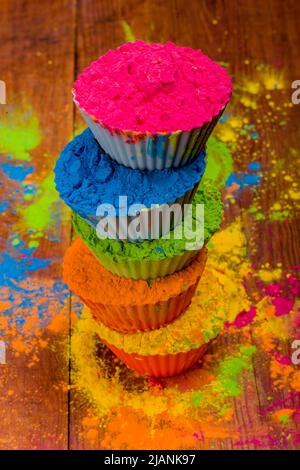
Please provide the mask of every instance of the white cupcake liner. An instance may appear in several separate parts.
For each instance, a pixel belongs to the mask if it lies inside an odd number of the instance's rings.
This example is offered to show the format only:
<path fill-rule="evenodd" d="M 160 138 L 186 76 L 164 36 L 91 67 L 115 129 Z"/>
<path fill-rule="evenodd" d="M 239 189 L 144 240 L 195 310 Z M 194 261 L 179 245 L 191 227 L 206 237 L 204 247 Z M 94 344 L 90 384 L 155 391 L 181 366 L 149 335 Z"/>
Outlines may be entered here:
<path fill-rule="evenodd" d="M 110 220 L 107 216 L 106 220 L 108 223 L 108 238 L 126 240 L 130 242 L 136 242 L 161 238 L 178 225 L 182 223 L 184 215 L 185 209 L 184 205 L 191 202 L 197 190 L 199 183 L 199 181 L 193 188 L 185 193 L 184 196 L 178 198 L 173 202 L 155 206 L 157 207 L 147 209 L 141 212 L 140 215 L 119 217 L 116 218 L 116 228 L 114 225 L 114 220 L 113 218 L 110 225 Z M 78 214 L 89 223 L 95 229 L 103 217 L 99 216 L 89 215 Z M 129 225 L 139 217 L 141 229 L 141 235 L 137 238 L 134 233 L 130 232 Z M 177 204 L 180 206 L 181 210 L 172 214 L 171 221 L 169 217 L 170 208 L 173 204 Z"/>
<path fill-rule="evenodd" d="M 111 132 L 101 124 L 97 122 L 82 109 L 74 99 L 77 106 L 84 119 L 87 123 L 95 138 L 106 153 L 117 162 L 133 169 L 148 170 L 159 170 L 174 167 L 180 167 L 185 165 L 195 159 L 205 147 L 207 140 L 222 114 L 225 108 L 215 117 L 209 122 L 204 124 L 201 128 L 196 128 L 190 131 L 178 131 L 171 133 L 148 134 L 137 132 L 121 132 L 117 131 Z"/>

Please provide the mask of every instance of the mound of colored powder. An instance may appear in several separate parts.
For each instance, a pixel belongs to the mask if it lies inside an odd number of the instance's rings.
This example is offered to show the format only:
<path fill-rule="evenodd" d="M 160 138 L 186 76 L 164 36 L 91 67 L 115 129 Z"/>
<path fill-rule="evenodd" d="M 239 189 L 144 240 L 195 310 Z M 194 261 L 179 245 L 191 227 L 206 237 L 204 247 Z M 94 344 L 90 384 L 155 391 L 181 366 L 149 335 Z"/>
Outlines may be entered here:
<path fill-rule="evenodd" d="M 140 243 L 131 243 L 126 241 L 110 239 L 99 239 L 94 228 L 93 228 L 79 216 L 75 212 L 73 215 L 73 221 L 76 232 L 87 245 L 95 255 L 103 253 L 113 257 L 114 261 L 123 260 L 160 260 L 177 255 L 183 254 L 186 250 L 187 243 L 191 244 L 194 240 L 196 246 L 198 234 L 195 235 L 196 223 L 197 219 L 196 204 L 204 204 L 204 241 L 207 242 L 211 237 L 220 227 L 222 216 L 222 205 L 220 192 L 208 182 L 204 182 L 200 184 L 193 201 L 193 220 L 194 226 L 184 231 L 180 225 L 170 232 L 170 239 L 162 238 L 149 241 L 144 241 Z M 174 237 L 179 233 L 182 233 L 182 237 L 178 239 Z"/>
<path fill-rule="evenodd" d="M 173 322 L 161 328 L 147 332 L 139 332 L 131 334 L 123 334 L 109 328 L 99 322 L 95 322 L 94 331 L 104 340 L 128 353 L 135 353 L 143 355 L 156 355 L 175 354 L 179 352 L 186 352 L 192 349 L 197 348 L 215 338 L 223 329 L 225 323 L 233 321 L 242 309 L 248 309 L 250 304 L 242 286 L 235 283 L 233 274 L 232 279 L 213 267 L 208 263 L 204 271 L 191 304 L 185 312 Z M 85 309 L 86 318 L 90 317 L 89 310 Z"/>
<path fill-rule="evenodd" d="M 202 270 L 203 262 L 207 255 L 205 248 L 200 254 L 189 266 L 181 271 L 165 277 L 156 279 L 149 285 L 145 280 L 134 280 L 121 277 L 112 274 L 101 265 L 90 251 L 78 237 L 69 248 L 65 255 L 63 268 L 64 280 L 75 293 L 80 297 L 88 299 L 95 303 L 100 303 L 108 305 L 133 305 L 154 304 L 159 301 L 165 301 L 178 294 L 187 290 L 190 286 L 194 285 L 198 277 Z"/>
<path fill-rule="evenodd" d="M 83 133 L 73 139 L 64 149 L 56 163 L 55 172 L 56 187 L 62 198 L 73 210 L 83 216 L 87 214 L 96 215 L 97 207 L 101 204 L 110 204 L 114 206 L 117 214 L 122 213 L 119 204 L 119 196 L 127 196 L 127 206 L 134 204 L 142 204 L 149 208 L 153 204 L 171 203 L 193 188 L 195 184 L 199 182 L 204 172 L 206 164 L 205 151 L 200 154 L 195 161 L 184 167 L 149 171 L 142 171 L 138 169 L 131 169 L 119 164 L 106 155 L 94 138 L 90 130 L 86 129 Z"/>
<path fill-rule="evenodd" d="M 163 44 L 149 44 L 140 40 L 132 43 L 126 43 L 115 50 L 111 50 L 96 60 L 79 75 L 74 85 L 74 97 L 80 108 L 96 120 L 112 131 L 136 131 L 144 133 L 173 132 L 179 130 L 190 130 L 201 126 L 217 116 L 228 102 L 232 92 L 232 84 L 226 70 L 208 57 L 200 50 L 195 50 L 189 47 L 180 47 L 171 42 Z"/>

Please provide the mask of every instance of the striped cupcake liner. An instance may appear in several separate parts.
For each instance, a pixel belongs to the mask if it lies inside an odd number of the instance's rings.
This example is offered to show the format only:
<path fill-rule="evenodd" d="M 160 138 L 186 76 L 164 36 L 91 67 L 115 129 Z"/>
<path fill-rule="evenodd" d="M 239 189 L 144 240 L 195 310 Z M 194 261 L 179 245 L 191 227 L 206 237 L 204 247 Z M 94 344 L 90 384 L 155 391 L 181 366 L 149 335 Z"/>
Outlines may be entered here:
<path fill-rule="evenodd" d="M 205 344 L 198 348 L 192 349 L 187 352 L 180 352 L 176 354 L 156 355 L 151 355 L 145 356 L 137 354 L 129 354 L 104 340 L 102 340 L 111 351 L 130 368 L 142 375 L 154 377 L 169 377 L 177 375 L 189 369 L 207 352 L 208 344 Z"/>
<path fill-rule="evenodd" d="M 193 161 L 204 149 L 207 141 L 223 112 L 225 108 L 225 106 L 218 115 L 205 124 L 200 128 L 196 128 L 190 131 L 178 131 L 171 133 L 145 134 L 146 133 L 123 131 L 110 131 L 90 116 L 82 109 L 78 105 L 75 98 L 74 101 L 97 141 L 104 150 L 112 159 L 125 166 L 133 169 L 148 170 L 159 170 L 174 167 L 181 167 Z"/>
<path fill-rule="evenodd" d="M 187 290 L 165 301 L 160 301 L 154 304 L 134 305 L 111 305 L 92 302 L 91 300 L 81 297 L 81 299 L 90 310 L 95 320 L 100 322 L 112 329 L 126 333 L 132 333 L 140 331 L 148 331 L 159 328 L 175 320 L 189 305 L 195 292 L 200 276 L 199 276 L 194 285 L 190 286 Z"/>
<path fill-rule="evenodd" d="M 119 276 L 136 280 L 140 279 L 147 280 L 155 279 L 158 277 L 164 277 L 180 270 L 189 265 L 200 252 L 203 249 L 186 251 L 182 254 L 170 257 L 160 260 L 148 260 L 122 259 L 114 260 L 112 255 L 107 254 L 103 252 L 94 252 L 92 247 L 89 247 L 94 254 L 103 266 L 111 272 Z M 84 243 L 86 240 L 82 239 Z"/>

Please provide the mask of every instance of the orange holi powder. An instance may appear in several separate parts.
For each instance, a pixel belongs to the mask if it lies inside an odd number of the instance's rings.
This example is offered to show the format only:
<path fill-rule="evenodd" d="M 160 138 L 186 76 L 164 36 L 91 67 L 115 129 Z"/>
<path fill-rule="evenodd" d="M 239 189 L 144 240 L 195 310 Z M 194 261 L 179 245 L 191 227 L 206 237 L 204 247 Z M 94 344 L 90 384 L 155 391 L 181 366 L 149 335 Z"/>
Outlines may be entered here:
<path fill-rule="evenodd" d="M 89 299 L 96 303 L 101 303 L 115 305 L 132 305 L 153 304 L 159 301 L 167 300 L 171 297 L 185 291 L 191 286 L 195 284 L 203 268 L 203 258 L 206 257 L 206 249 L 203 249 L 197 258 L 186 268 L 181 271 L 165 277 L 156 279 L 150 283 L 144 280 L 133 280 L 114 275 L 104 268 L 82 241 L 78 237 L 69 248 L 65 255 L 63 272 L 65 281 L 69 286 L 78 296 Z"/>

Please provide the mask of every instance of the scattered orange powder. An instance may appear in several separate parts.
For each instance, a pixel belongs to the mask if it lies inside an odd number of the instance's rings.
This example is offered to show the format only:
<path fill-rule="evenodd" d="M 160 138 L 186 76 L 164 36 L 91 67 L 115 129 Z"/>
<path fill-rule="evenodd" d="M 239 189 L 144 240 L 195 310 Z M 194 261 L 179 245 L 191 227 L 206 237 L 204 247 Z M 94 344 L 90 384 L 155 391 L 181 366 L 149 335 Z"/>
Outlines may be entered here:
<path fill-rule="evenodd" d="M 51 321 L 47 327 L 48 330 L 54 333 L 59 333 L 65 331 L 68 326 L 68 316 L 63 312 L 60 313 L 52 318 Z"/>
<path fill-rule="evenodd" d="M 148 418 L 134 410 L 122 406 L 109 422 L 106 428 L 102 444 L 105 449 L 110 449 L 114 448 L 121 449 L 187 449 L 195 448 L 198 443 L 195 434 L 197 430 L 200 437 L 202 434 L 202 427 L 198 420 L 190 418 L 186 419 L 183 426 L 181 420 L 166 413 L 161 413 L 151 421 Z M 223 424 L 218 425 L 214 424 L 205 423 L 205 432 L 206 438 L 224 439 L 236 437 L 234 432 L 225 429 Z"/>
<path fill-rule="evenodd" d="M 78 237 L 69 248 L 66 253 L 64 261 L 64 280 L 75 293 L 80 297 L 89 299 L 96 303 L 102 303 L 114 305 L 135 305 L 150 304 L 166 300 L 175 295 L 187 290 L 190 286 L 194 285 L 203 268 L 203 260 L 207 255 L 206 249 L 203 249 L 198 256 L 188 267 L 177 273 L 162 278 L 158 278 L 150 283 L 144 280 L 133 280 L 114 275 L 102 266 L 82 241 Z"/>
<path fill-rule="evenodd" d="M 293 409 L 288 408 L 284 408 L 282 409 L 277 411 L 272 414 L 272 418 L 275 420 L 280 421 L 284 420 L 285 416 L 287 419 L 289 418 L 294 414 L 295 410 Z"/>

